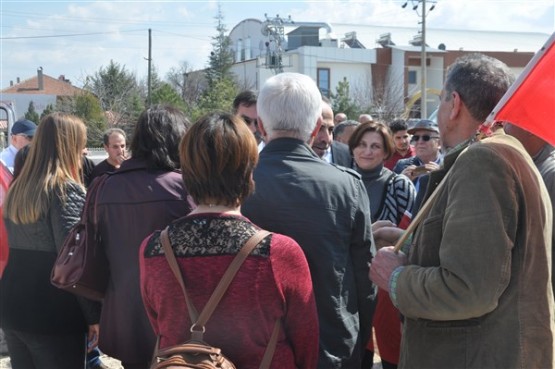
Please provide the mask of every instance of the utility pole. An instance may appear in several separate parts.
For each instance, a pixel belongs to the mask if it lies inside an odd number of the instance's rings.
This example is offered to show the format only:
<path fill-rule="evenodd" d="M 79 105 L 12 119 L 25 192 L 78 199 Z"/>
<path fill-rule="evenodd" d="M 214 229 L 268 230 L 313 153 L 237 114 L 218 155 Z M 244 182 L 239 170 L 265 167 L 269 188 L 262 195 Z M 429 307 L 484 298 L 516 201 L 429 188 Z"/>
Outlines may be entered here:
<path fill-rule="evenodd" d="M 148 87 L 147 98 L 148 108 L 150 108 L 151 104 L 151 68 L 152 56 L 151 58 L 152 48 L 151 30 L 149 27 L 148 32 L 149 37 L 148 44 L 149 42 L 148 61 L 148 74 L 147 81 Z"/>
<path fill-rule="evenodd" d="M 421 119 L 427 119 L 428 116 L 427 111 L 427 66 L 426 43 L 426 5 L 426 0 L 422 0 L 422 22 L 421 20 L 422 28 L 421 35 L 422 39 L 421 52 Z"/>
<path fill-rule="evenodd" d="M 421 87 L 421 102 L 420 106 L 421 110 L 421 119 L 427 119 L 428 116 L 427 111 L 427 65 L 426 42 L 426 18 L 427 14 L 434 9 L 436 4 L 437 0 L 411 0 L 411 4 L 413 5 L 412 9 L 417 12 L 417 14 L 421 16 Z M 427 2 L 432 4 L 429 10 L 427 8 Z M 419 14 L 419 9 L 420 4 L 422 5 L 421 14 Z M 403 9 L 409 4 L 406 2 L 402 6 Z"/>

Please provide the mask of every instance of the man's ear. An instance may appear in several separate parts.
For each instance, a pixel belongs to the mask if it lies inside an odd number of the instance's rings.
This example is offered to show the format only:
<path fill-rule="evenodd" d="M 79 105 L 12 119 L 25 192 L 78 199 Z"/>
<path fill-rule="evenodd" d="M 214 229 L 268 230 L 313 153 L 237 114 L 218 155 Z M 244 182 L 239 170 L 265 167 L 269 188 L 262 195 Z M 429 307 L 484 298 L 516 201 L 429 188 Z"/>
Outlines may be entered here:
<path fill-rule="evenodd" d="M 463 102 L 458 92 L 454 91 L 451 94 L 451 101 L 452 107 L 451 105 L 450 119 L 453 120 L 460 114 Z"/>
<path fill-rule="evenodd" d="M 311 133 L 309 141 L 307 142 L 309 146 L 311 146 L 315 138 L 319 132 L 322 124 L 322 117 L 320 116 L 317 121 L 316 126 L 312 133 Z"/>
<path fill-rule="evenodd" d="M 267 133 L 264 127 L 264 124 L 260 117 L 258 117 L 258 129 L 262 136 L 267 138 Z"/>

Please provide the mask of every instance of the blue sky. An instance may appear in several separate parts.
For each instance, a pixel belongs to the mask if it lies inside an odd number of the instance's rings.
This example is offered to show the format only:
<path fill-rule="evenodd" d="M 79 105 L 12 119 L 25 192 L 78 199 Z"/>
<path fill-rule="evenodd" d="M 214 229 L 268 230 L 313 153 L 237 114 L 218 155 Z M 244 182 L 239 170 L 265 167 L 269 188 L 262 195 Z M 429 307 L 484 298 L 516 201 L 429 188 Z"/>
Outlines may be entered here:
<path fill-rule="evenodd" d="M 213 0 L 193 1 L 52 1 L 0 0 L 0 58 L 0 87 L 5 88 L 18 77 L 23 80 L 34 76 L 38 67 L 43 67 L 44 73 L 55 78 L 64 74 L 74 85 L 82 86 L 87 75 L 92 75 L 113 59 L 141 78 L 147 74 L 148 40 L 148 29 L 152 28 L 153 62 L 161 76 L 184 61 L 196 69 L 206 66 L 211 47 L 211 37 L 216 34 L 215 27 L 218 2 Z M 265 19 L 264 14 L 273 17 L 278 14 L 283 17 L 291 16 L 294 21 L 411 26 L 418 30 L 419 17 L 410 5 L 403 10 L 403 0 L 248 1 L 220 1 L 228 32 L 240 21 L 247 18 Z M 443 28 L 552 33 L 555 29 L 555 0 L 438 0 L 435 8 L 426 18 L 428 27 Z"/>

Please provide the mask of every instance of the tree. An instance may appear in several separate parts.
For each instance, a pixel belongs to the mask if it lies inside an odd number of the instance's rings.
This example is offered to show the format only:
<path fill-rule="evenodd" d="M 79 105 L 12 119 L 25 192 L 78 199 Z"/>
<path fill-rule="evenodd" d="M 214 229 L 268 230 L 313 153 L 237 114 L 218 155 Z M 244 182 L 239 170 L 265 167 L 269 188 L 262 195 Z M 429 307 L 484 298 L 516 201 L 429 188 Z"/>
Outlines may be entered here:
<path fill-rule="evenodd" d="M 230 70 L 233 63 L 233 54 L 230 47 L 231 41 L 228 35 L 226 34 L 227 30 L 225 25 L 223 22 L 224 18 L 220 3 L 218 6 L 218 13 L 215 18 L 217 21 L 217 35 L 212 38 L 212 44 L 213 48 L 209 58 L 209 66 L 205 72 L 209 87 L 211 88 L 215 83 L 224 79 L 232 79 L 233 77 Z"/>
<path fill-rule="evenodd" d="M 212 44 L 213 49 L 209 58 L 209 66 L 205 71 L 205 75 L 207 82 L 207 88 L 203 91 L 197 104 L 190 107 L 190 115 L 193 120 L 204 114 L 214 110 L 219 110 L 230 111 L 234 99 L 238 91 L 237 85 L 231 72 L 231 67 L 233 63 L 233 55 L 230 48 L 230 40 L 228 35 L 226 35 L 226 28 L 223 22 L 223 14 L 220 5 L 216 16 L 217 24 L 217 36 L 214 36 Z"/>
<path fill-rule="evenodd" d="M 48 104 L 41 114 L 40 116 L 40 120 L 42 120 L 42 118 L 50 114 L 56 110 L 52 104 Z"/>
<path fill-rule="evenodd" d="M 35 106 L 33 101 L 30 101 L 27 112 L 24 114 L 25 118 L 26 119 L 38 124 L 39 122 L 39 115 L 36 111 Z"/>
<path fill-rule="evenodd" d="M 137 117 L 144 108 L 144 101 L 140 95 L 140 90 L 135 75 L 127 71 L 126 68 L 111 60 L 107 67 L 103 67 L 91 77 L 87 77 L 85 88 L 99 98 L 102 110 L 110 113 L 113 119 L 112 124 L 123 125 L 132 124 Z"/>
<path fill-rule="evenodd" d="M 56 110 L 62 112 L 70 113 L 82 119 L 87 127 L 87 146 L 97 147 L 102 145 L 102 136 L 107 127 L 107 121 L 104 112 L 101 107 L 99 99 L 90 92 L 85 92 L 72 97 L 59 97 L 57 101 Z"/>
<path fill-rule="evenodd" d="M 188 62 L 184 61 L 176 68 L 172 67 L 166 76 L 166 81 L 180 94 L 182 99 L 189 108 L 195 107 L 198 103 L 203 91 L 207 88 L 207 83 L 203 72 L 193 72 L 193 71 Z"/>
<path fill-rule="evenodd" d="M 213 86 L 202 95 L 196 108 L 190 114 L 193 121 L 199 117 L 209 112 L 216 110 L 231 111 L 233 101 L 238 92 L 236 85 L 233 80 L 227 78 L 216 82 Z"/>
<path fill-rule="evenodd" d="M 350 86 L 345 76 L 342 81 L 340 81 L 336 87 L 336 94 L 331 94 L 332 100 L 332 108 L 335 113 L 345 113 L 349 119 L 354 119 L 356 120 L 361 113 L 361 109 L 354 102 L 351 98 L 350 93 Z"/>
<path fill-rule="evenodd" d="M 151 96 L 152 104 L 169 104 L 181 109 L 184 110 L 187 108 L 184 102 L 181 97 L 169 83 L 163 82 L 157 89 L 153 91 Z"/>

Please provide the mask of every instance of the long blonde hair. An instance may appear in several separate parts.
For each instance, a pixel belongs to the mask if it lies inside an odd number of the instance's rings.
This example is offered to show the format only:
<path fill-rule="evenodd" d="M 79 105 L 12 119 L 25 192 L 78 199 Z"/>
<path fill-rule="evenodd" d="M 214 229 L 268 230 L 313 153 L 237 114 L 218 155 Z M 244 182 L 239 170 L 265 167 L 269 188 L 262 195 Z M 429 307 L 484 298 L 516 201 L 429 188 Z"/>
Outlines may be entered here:
<path fill-rule="evenodd" d="M 36 222 L 42 216 L 47 213 L 54 195 L 60 195 L 65 202 L 67 182 L 72 181 L 82 186 L 81 172 L 82 168 L 82 151 L 86 144 L 86 126 L 80 118 L 66 113 L 53 113 L 44 117 L 39 124 L 30 147 L 30 151 L 20 174 L 11 185 L 6 197 L 4 207 L 4 216 L 17 224 L 28 224 Z"/>

